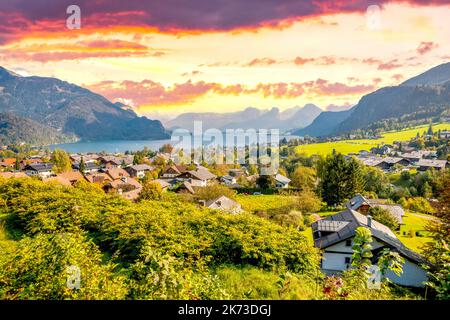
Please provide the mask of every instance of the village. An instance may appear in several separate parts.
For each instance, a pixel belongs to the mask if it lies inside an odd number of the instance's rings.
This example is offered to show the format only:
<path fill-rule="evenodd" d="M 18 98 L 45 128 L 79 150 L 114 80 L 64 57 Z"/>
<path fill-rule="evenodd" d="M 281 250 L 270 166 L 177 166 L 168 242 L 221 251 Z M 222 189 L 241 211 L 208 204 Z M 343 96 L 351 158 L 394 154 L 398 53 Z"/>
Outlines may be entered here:
<path fill-rule="evenodd" d="M 9 178 L 20 178 L 29 177 L 66 186 L 75 185 L 81 181 L 96 185 L 108 193 L 113 193 L 132 201 L 140 201 L 146 184 L 156 187 L 158 193 L 170 193 L 187 196 L 199 206 L 232 214 L 237 214 L 246 211 L 238 201 L 223 194 L 217 194 L 212 198 L 202 199 L 203 190 L 215 189 L 220 190 L 230 189 L 241 195 L 258 196 L 265 194 L 295 195 L 299 191 L 298 186 L 292 186 L 290 176 L 283 168 L 269 176 L 257 174 L 261 171 L 257 166 L 225 165 L 209 165 L 205 163 L 176 164 L 178 159 L 169 145 L 156 152 L 143 152 L 120 154 L 89 153 L 68 155 L 62 150 L 54 151 L 52 155 L 34 155 L 20 161 L 14 157 L 0 159 L 0 177 Z M 357 227 L 363 226 L 371 230 L 375 243 L 374 248 L 378 255 L 385 248 L 389 248 L 399 253 L 406 261 L 401 277 L 392 273 L 387 275 L 394 283 L 411 287 L 422 287 L 427 278 L 427 273 L 423 266 L 427 263 L 422 256 L 404 245 L 397 236 L 400 226 L 404 225 L 403 219 L 406 209 L 388 199 L 369 198 L 357 193 L 332 215 L 322 216 L 315 214 L 311 215 L 311 231 L 314 246 L 323 250 L 322 271 L 326 274 L 338 273 L 350 269 L 353 241 Z M 409 142 L 396 142 L 392 145 L 385 145 L 345 156 L 346 161 L 355 160 L 365 167 L 370 167 L 382 170 L 386 175 L 407 172 L 445 171 L 449 164 L 447 160 L 439 160 L 436 150 L 420 150 L 411 146 Z M 386 212 L 396 221 L 397 231 L 377 221 L 371 216 L 371 208 L 378 208 Z M 71 163 L 62 171 L 57 162 L 61 158 L 53 155 L 56 153 L 65 154 Z"/>

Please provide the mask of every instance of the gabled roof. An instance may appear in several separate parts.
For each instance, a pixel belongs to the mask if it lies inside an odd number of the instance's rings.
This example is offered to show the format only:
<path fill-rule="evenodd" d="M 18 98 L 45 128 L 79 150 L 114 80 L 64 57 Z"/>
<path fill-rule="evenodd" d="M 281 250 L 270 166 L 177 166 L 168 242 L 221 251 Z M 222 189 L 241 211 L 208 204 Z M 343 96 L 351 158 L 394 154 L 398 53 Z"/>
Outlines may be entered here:
<path fill-rule="evenodd" d="M 416 164 L 417 166 L 424 167 L 442 168 L 443 170 L 446 166 L 448 161 L 444 160 L 434 160 L 424 159 L 420 159 Z"/>
<path fill-rule="evenodd" d="M 136 171 L 150 171 L 154 169 L 155 168 L 146 164 L 137 164 L 139 165 L 134 165 L 130 167 L 132 169 Z"/>
<path fill-rule="evenodd" d="M 184 189 L 188 191 L 189 193 L 194 194 L 195 194 L 195 190 L 194 190 L 192 185 L 188 182 L 187 181 L 183 182 L 180 186 L 179 189 Z"/>
<path fill-rule="evenodd" d="M 37 163 L 33 164 L 28 164 L 25 169 L 28 170 L 39 171 L 37 172 L 51 171 L 53 167 L 53 164 L 49 163 Z"/>
<path fill-rule="evenodd" d="M 27 173 L 21 172 L 0 172 L 0 177 L 9 178 L 20 178 L 27 177 L 29 176 L 25 174 Z"/>
<path fill-rule="evenodd" d="M 278 174 L 274 175 L 276 176 L 274 177 L 277 182 L 282 182 L 280 183 L 287 184 L 291 182 L 291 180 L 290 179 L 278 173 Z"/>
<path fill-rule="evenodd" d="M 83 175 L 78 171 L 75 171 L 71 172 L 66 172 L 56 175 L 65 179 L 66 179 L 72 183 L 83 179 Z"/>
<path fill-rule="evenodd" d="M 402 218 L 405 214 L 404 210 L 401 205 L 397 204 L 392 204 L 386 203 L 387 199 L 367 199 L 360 194 L 355 195 L 347 204 L 349 208 L 356 211 L 363 205 L 367 205 L 371 207 L 379 207 L 386 210 L 397 219 L 400 224 L 402 223 Z"/>
<path fill-rule="evenodd" d="M 241 207 L 240 204 L 233 200 L 225 196 L 221 196 L 217 198 L 212 200 L 207 201 L 205 205 L 210 209 L 214 209 L 226 211 L 232 211 L 236 210 L 237 211 L 241 211 Z"/>
<path fill-rule="evenodd" d="M 125 170 L 121 168 L 113 168 L 107 170 L 107 174 L 112 178 L 112 180 L 120 179 L 122 177 L 130 177 L 129 173 Z"/>
<path fill-rule="evenodd" d="M 420 255 L 412 251 L 402 244 L 400 240 L 396 236 L 388 227 L 349 208 L 348 209 L 315 222 L 311 224 L 313 232 L 320 231 L 319 227 L 327 223 L 320 221 L 329 221 L 328 224 L 339 222 L 346 222 L 346 224 L 341 224 L 339 228 L 331 233 L 315 239 L 314 241 L 314 245 L 319 248 L 325 248 L 345 240 L 354 236 L 358 227 L 367 227 L 371 232 L 373 237 L 396 249 L 399 253 L 408 258 L 419 263 L 426 263 L 426 260 Z"/>
<path fill-rule="evenodd" d="M 216 175 L 212 174 L 210 171 L 205 168 L 197 168 L 199 169 L 187 171 L 188 174 L 199 180 L 208 180 L 215 179 L 216 177 Z"/>

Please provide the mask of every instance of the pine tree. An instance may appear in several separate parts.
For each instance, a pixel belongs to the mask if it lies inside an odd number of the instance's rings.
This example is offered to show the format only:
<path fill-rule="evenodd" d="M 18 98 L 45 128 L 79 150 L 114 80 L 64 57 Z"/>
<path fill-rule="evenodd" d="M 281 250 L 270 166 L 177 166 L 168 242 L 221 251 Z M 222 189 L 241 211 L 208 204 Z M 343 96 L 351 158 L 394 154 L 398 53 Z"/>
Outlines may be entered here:
<path fill-rule="evenodd" d="M 84 174 L 86 170 L 86 166 L 84 160 L 83 156 L 82 158 L 81 156 L 79 167 L 79 171 L 83 174 Z"/>

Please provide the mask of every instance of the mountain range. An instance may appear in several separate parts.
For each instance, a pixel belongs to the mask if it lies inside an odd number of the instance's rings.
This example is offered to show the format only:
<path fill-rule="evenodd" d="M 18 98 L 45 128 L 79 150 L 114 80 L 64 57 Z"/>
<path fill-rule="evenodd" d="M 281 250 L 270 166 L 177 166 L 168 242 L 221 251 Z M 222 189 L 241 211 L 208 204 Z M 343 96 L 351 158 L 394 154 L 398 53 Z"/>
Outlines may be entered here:
<path fill-rule="evenodd" d="M 335 112 L 324 112 L 317 117 L 310 126 L 292 132 L 296 135 L 324 136 L 337 135 L 360 129 L 374 128 L 388 121 L 406 122 L 432 118 L 438 119 L 445 118 L 450 118 L 450 63 L 446 63 L 431 69 L 396 86 L 385 87 L 362 97 L 356 106 L 347 111 Z"/>
<path fill-rule="evenodd" d="M 51 142 L 62 142 L 71 139 L 78 139 L 90 141 L 99 140 L 125 140 L 164 139 L 170 137 L 159 120 L 151 120 L 144 117 L 140 117 L 132 110 L 123 104 L 111 102 L 105 98 L 82 87 L 54 78 L 33 76 L 29 77 L 23 77 L 0 66 L 0 112 L 4 130 L 9 129 L 8 134 L 2 134 L 3 141 L 16 141 L 22 139 L 26 142 L 48 142 L 36 137 L 28 136 L 25 130 L 27 126 L 41 129 L 49 135 Z"/>
<path fill-rule="evenodd" d="M 263 110 L 251 107 L 246 108 L 242 111 L 225 113 L 185 113 L 178 116 L 176 118 L 165 123 L 166 127 L 172 129 L 181 128 L 190 130 L 192 133 L 194 121 L 202 121 L 203 130 L 211 128 L 216 128 L 221 130 L 230 129 L 280 129 L 284 131 L 307 126 L 323 111 L 320 108 L 312 104 L 308 104 L 302 107 L 297 106 L 281 111 L 275 107 L 268 110 Z"/>

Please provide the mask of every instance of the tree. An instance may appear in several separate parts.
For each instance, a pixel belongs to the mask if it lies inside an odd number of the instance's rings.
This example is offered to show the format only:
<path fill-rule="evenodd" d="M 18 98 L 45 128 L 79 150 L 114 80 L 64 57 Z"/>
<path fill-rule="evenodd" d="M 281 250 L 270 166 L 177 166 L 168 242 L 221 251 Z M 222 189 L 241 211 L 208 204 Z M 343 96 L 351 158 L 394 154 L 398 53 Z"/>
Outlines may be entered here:
<path fill-rule="evenodd" d="M 84 160 L 83 156 L 82 158 L 81 156 L 79 167 L 79 171 L 83 174 L 84 174 L 86 170 L 86 166 Z"/>
<path fill-rule="evenodd" d="M 364 189 L 364 181 L 361 164 L 355 158 L 345 159 L 341 153 L 337 154 L 328 155 L 325 159 L 321 159 L 318 164 L 318 175 L 320 179 L 319 184 L 319 190 L 325 202 L 329 205 L 340 205 L 343 201 L 352 197 L 358 193 L 362 193 Z"/>
<path fill-rule="evenodd" d="M 260 189 L 267 189 L 274 188 L 276 184 L 274 177 L 270 175 L 261 175 L 257 178 L 256 183 Z"/>
<path fill-rule="evenodd" d="M 167 153 L 171 154 L 174 148 L 172 145 L 167 143 L 160 147 L 159 151 L 163 153 Z"/>
<path fill-rule="evenodd" d="M 388 186 L 389 184 L 389 180 L 388 178 L 381 169 L 375 167 L 365 166 L 363 170 L 365 185 L 365 192 L 373 192 L 377 194 L 377 196 L 384 198 L 388 196 L 389 190 Z M 403 179 L 403 174 L 402 177 Z"/>
<path fill-rule="evenodd" d="M 161 185 L 157 182 L 150 180 L 149 180 L 144 183 L 141 191 L 139 195 L 139 199 L 142 200 L 157 200 L 161 199 L 162 193 L 162 189 Z"/>
<path fill-rule="evenodd" d="M 59 149 L 55 149 L 52 154 L 51 157 L 51 161 L 53 164 L 53 171 L 56 173 L 60 173 L 67 172 L 71 171 L 71 161 L 68 154 L 63 150 Z"/>
<path fill-rule="evenodd" d="M 302 192 L 298 195 L 298 203 L 296 207 L 300 212 L 305 213 L 312 213 L 317 212 L 321 209 L 322 203 L 319 197 L 313 192 L 309 190 L 307 190 Z"/>
<path fill-rule="evenodd" d="M 426 227 L 426 230 L 430 232 L 434 241 L 427 243 L 424 249 L 424 253 L 427 258 L 433 265 L 429 271 L 430 279 L 428 283 L 436 292 L 437 299 L 446 300 L 450 299 L 450 220 L 450 173 L 447 171 L 442 179 L 443 180 L 438 191 L 438 202 L 433 203 L 436 212 L 435 215 L 440 219 L 431 221 Z"/>
<path fill-rule="evenodd" d="M 397 219 L 387 210 L 380 207 L 372 207 L 368 209 L 368 214 L 372 216 L 374 220 L 375 220 L 388 227 L 393 230 L 397 230 L 399 226 Z"/>
<path fill-rule="evenodd" d="M 221 196 L 225 196 L 231 199 L 235 199 L 236 197 L 236 192 L 233 190 L 223 185 L 215 184 L 217 185 L 211 185 L 207 187 L 199 188 L 196 190 L 196 194 L 195 195 L 197 199 L 207 201 L 216 199 Z"/>
<path fill-rule="evenodd" d="M 298 188 L 303 191 L 310 190 L 314 190 L 314 189 L 316 185 L 317 177 L 317 173 L 315 169 L 307 167 L 300 166 L 295 169 L 295 170 L 291 175 L 291 185 L 294 187 Z"/>

